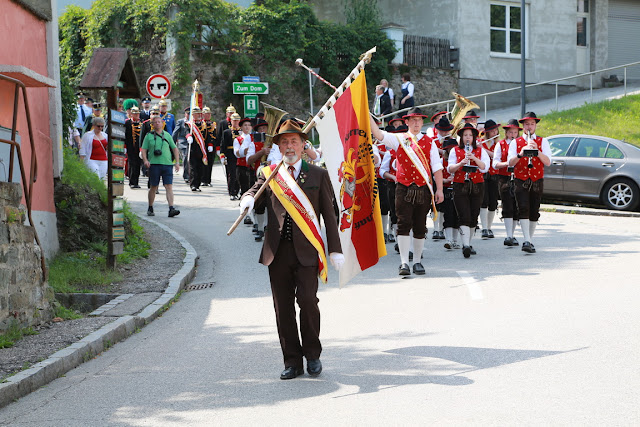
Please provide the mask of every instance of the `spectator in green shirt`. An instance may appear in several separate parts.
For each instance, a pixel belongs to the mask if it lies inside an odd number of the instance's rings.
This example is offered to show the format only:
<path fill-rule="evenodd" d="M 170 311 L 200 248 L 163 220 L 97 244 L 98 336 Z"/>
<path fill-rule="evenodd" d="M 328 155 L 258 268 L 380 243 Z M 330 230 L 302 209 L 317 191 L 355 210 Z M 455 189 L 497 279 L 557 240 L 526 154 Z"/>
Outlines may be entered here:
<path fill-rule="evenodd" d="M 180 168 L 179 163 L 173 159 L 179 159 L 179 152 L 170 134 L 163 130 L 164 122 L 160 116 L 154 116 L 151 122 L 153 130 L 145 136 L 141 149 L 143 161 L 149 172 L 149 180 L 150 188 L 148 194 L 148 208 L 147 215 L 154 216 L 153 205 L 161 176 L 166 192 L 166 196 L 169 207 L 168 217 L 174 217 L 180 213 L 179 209 L 175 209 L 173 204 L 174 198 L 172 189 L 173 177 L 173 167 L 177 173 Z"/>

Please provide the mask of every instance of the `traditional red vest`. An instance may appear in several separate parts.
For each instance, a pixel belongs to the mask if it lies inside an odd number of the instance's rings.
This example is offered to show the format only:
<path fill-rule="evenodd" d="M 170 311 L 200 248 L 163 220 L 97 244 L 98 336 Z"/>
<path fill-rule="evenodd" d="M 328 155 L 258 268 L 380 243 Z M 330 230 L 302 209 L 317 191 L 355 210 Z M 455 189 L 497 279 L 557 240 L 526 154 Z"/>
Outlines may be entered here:
<path fill-rule="evenodd" d="M 478 168 L 478 172 L 470 173 L 469 177 L 474 184 L 484 182 L 483 175 Z M 464 183 L 466 174 L 461 166 L 461 168 L 457 170 L 454 176 L 454 182 L 459 183 Z M 465 150 L 459 147 L 455 147 L 456 159 L 456 163 L 460 163 L 464 159 L 466 154 Z M 472 152 L 476 157 L 480 159 L 482 155 L 482 146 L 478 146 Z M 468 165 L 474 166 L 478 166 L 472 159 Z"/>
<path fill-rule="evenodd" d="M 514 173 L 516 178 L 524 181 L 528 179 L 532 181 L 536 181 L 544 177 L 544 165 L 541 160 L 537 157 L 531 159 L 534 168 L 528 168 L 529 160 L 526 156 L 519 159 L 514 168 Z M 527 145 L 527 141 L 523 136 L 516 139 L 517 154 L 518 152 L 519 154 L 523 147 Z M 542 137 L 537 136 L 534 140 L 538 148 L 539 152 L 542 152 Z"/>
<path fill-rule="evenodd" d="M 397 168 L 397 182 L 403 185 L 408 186 L 414 183 L 419 186 L 425 186 L 427 183 L 404 150 L 400 146 L 396 152 L 397 160 L 396 164 Z M 430 155 L 432 140 L 425 134 L 418 142 L 417 144 L 422 150 L 429 164 L 427 165 L 430 172 L 433 168 L 431 162 Z"/>
<path fill-rule="evenodd" d="M 448 165 L 448 159 L 446 155 L 444 155 L 442 160 L 444 169 L 443 170 L 443 181 L 451 177 L 451 174 L 447 171 Z M 446 188 L 451 188 L 453 184 L 453 182 L 451 182 L 447 184 L 445 182 L 444 186 Z"/>
<path fill-rule="evenodd" d="M 247 158 L 248 157 L 237 157 L 237 160 L 236 165 L 239 166 L 248 167 Z M 244 141 L 244 134 L 242 134 L 236 138 L 236 140 L 241 146 Z M 252 143 L 254 141 L 253 134 L 250 134 L 251 139 Z"/>
<path fill-rule="evenodd" d="M 508 155 L 509 145 L 505 139 L 502 140 L 497 143 L 500 145 L 501 151 L 501 158 L 496 160 L 500 162 L 506 162 L 507 160 Z M 496 170 L 498 175 L 504 176 L 508 176 L 512 175 L 508 172 L 508 167 L 503 167 L 505 168 L 498 169 Z M 494 157 L 494 162 L 496 159 Z"/>
<path fill-rule="evenodd" d="M 377 146 L 379 153 L 381 159 L 383 159 L 386 151 L 386 147 L 384 144 L 380 143 L 376 145 Z M 380 177 L 379 171 L 380 173 L 380 167 L 382 163 L 382 160 L 379 165 L 376 167 L 375 168 L 375 175 L 376 177 Z"/>
<path fill-rule="evenodd" d="M 497 144 L 494 144 L 492 148 L 489 148 L 487 143 L 486 142 L 482 142 L 482 146 L 486 151 L 491 153 L 493 154 L 495 150 Z M 494 169 L 492 165 L 489 165 L 489 169 L 488 172 L 490 175 L 494 175 L 498 174 L 498 170 Z"/>
<path fill-rule="evenodd" d="M 389 165 L 389 169 L 388 173 L 392 175 L 396 175 L 397 173 L 396 169 L 394 167 L 394 163 L 396 160 L 396 150 L 391 150 L 390 148 L 389 152 L 391 157 Z M 386 180 L 392 182 L 396 183 L 391 179 L 386 178 L 388 179 Z"/>
<path fill-rule="evenodd" d="M 264 146 L 264 143 L 262 142 L 254 142 L 255 150 L 255 152 L 261 151 Z M 260 166 L 261 165 L 260 160 L 255 161 L 251 167 L 253 170 L 257 170 Z M 252 137 L 253 139 L 253 134 Z"/>

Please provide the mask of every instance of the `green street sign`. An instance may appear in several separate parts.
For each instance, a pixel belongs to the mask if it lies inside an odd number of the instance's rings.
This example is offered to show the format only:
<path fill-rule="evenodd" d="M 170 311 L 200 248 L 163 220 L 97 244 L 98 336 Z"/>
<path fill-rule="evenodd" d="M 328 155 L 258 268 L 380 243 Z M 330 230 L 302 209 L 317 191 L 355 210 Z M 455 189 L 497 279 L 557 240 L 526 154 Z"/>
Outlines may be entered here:
<path fill-rule="evenodd" d="M 232 82 L 233 94 L 256 95 L 265 95 L 269 93 L 269 86 L 267 82 L 248 83 L 242 82 Z"/>
<path fill-rule="evenodd" d="M 123 182 L 124 180 L 124 170 L 122 169 L 112 169 L 112 180 L 115 182 Z"/>
<path fill-rule="evenodd" d="M 259 99 L 258 95 L 244 95 L 244 113 L 245 117 L 254 118 L 259 111 Z"/>

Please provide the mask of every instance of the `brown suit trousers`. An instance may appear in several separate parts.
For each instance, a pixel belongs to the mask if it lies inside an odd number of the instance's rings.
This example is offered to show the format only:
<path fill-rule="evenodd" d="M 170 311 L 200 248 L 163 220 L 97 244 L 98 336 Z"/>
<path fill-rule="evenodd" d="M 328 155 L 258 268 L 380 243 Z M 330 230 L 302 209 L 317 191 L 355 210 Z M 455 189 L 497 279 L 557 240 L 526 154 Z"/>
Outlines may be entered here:
<path fill-rule="evenodd" d="M 285 367 L 303 367 L 303 357 L 310 359 L 319 359 L 322 348 L 319 340 L 320 326 L 320 313 L 316 294 L 318 287 L 318 253 L 294 222 L 293 226 L 292 241 L 281 239 L 286 211 L 269 187 L 256 202 L 256 209 L 266 204 L 268 215 L 268 224 L 260 259 L 261 263 L 268 266 L 279 337 L 283 354 Z M 317 215 L 323 217 L 326 229 L 327 240 L 324 244 L 329 253 L 335 252 L 342 253 L 341 249 L 334 206 L 334 197 L 327 170 L 303 162 L 297 182 L 309 199 Z M 246 194 L 254 196 L 265 181 L 265 177 L 261 172 L 255 184 Z M 295 307 L 296 299 L 300 310 L 300 327 L 301 343 L 299 338 Z"/>

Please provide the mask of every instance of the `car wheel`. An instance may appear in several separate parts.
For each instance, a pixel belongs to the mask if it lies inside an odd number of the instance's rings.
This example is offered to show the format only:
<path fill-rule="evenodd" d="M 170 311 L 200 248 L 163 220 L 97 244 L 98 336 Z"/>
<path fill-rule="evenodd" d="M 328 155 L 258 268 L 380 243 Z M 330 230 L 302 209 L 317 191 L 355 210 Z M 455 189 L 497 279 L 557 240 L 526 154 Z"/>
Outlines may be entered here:
<path fill-rule="evenodd" d="M 602 202 L 607 208 L 615 210 L 633 210 L 637 207 L 640 200 L 640 192 L 637 185 L 629 179 L 623 178 L 615 178 L 608 182 L 603 189 L 602 196 Z"/>

